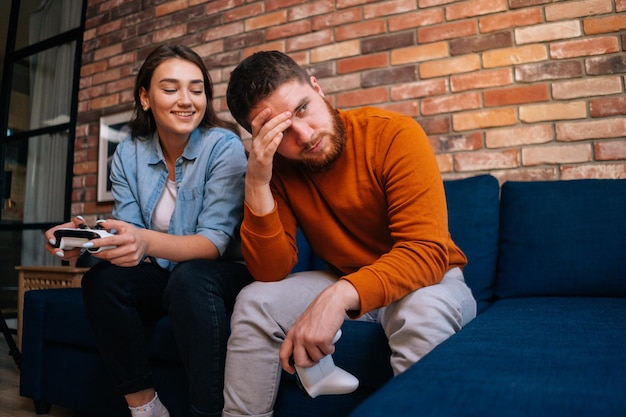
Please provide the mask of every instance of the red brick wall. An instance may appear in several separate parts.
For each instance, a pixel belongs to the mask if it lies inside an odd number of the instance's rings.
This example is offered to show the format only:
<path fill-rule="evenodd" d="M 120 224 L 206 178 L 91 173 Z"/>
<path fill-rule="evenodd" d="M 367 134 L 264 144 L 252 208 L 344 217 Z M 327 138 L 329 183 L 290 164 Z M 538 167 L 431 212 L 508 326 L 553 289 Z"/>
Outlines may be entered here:
<path fill-rule="evenodd" d="M 96 202 L 97 153 L 99 117 L 131 108 L 134 74 L 148 52 L 160 43 L 184 43 L 206 58 L 215 87 L 216 106 L 226 114 L 224 95 L 230 70 L 244 57 L 260 49 L 276 49 L 286 52 L 317 76 L 327 97 L 340 109 L 373 104 L 412 116 L 421 123 L 429 135 L 444 178 L 460 178 L 490 172 L 502 181 L 589 178 L 626 178 L 626 99 L 624 87 L 626 68 L 626 0 L 592 0 L 570 1 L 544 0 L 397 0 L 393 1 L 341 0 L 304 1 L 300 0 L 176 0 L 168 2 L 156 0 L 89 0 L 80 91 L 74 177 L 73 213 L 107 215 L 112 205 Z"/>

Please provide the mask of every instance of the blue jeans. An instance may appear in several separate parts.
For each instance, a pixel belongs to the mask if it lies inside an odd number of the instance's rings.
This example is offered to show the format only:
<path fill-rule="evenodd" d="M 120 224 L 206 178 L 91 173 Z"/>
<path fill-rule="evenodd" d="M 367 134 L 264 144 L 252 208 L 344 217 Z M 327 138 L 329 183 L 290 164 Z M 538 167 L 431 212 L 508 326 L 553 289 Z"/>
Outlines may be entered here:
<path fill-rule="evenodd" d="M 191 416 L 220 416 L 223 405 L 223 383 L 226 346 L 230 331 L 229 320 L 237 293 L 253 280 L 245 265 L 233 262 L 200 260 L 193 260 L 179 264 L 170 272 L 152 263 L 144 263 L 134 267 L 119 267 L 106 262 L 98 263 L 84 275 L 82 283 L 86 314 L 98 346 L 119 392 L 123 395 L 154 387 L 148 358 L 144 326 L 145 322 L 153 322 L 168 314 L 181 359 L 189 379 Z"/>

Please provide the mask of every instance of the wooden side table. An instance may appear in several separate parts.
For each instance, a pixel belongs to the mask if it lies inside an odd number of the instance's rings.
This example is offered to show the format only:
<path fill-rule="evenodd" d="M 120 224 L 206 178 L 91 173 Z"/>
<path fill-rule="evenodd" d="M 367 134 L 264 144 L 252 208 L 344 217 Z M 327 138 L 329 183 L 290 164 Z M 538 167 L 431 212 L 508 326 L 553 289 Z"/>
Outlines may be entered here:
<path fill-rule="evenodd" d="M 37 289 L 62 288 L 69 287 L 79 287 L 84 273 L 90 269 L 85 267 L 55 266 L 15 266 L 18 273 L 18 315 L 17 346 L 21 349 L 22 320 L 23 314 L 24 295 L 26 291 Z"/>

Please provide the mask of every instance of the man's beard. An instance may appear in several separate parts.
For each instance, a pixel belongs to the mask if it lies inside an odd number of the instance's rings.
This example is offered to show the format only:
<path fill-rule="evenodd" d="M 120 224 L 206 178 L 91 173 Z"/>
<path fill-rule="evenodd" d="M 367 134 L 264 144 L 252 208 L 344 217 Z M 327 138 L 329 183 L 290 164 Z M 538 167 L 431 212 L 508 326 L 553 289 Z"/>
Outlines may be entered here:
<path fill-rule="evenodd" d="M 328 137 L 331 147 L 331 149 L 329 153 L 320 158 L 307 158 L 306 156 L 299 161 L 300 165 L 310 172 L 321 172 L 327 169 L 333 165 L 341 155 L 345 147 L 346 137 L 344 125 L 337 111 L 326 101 L 324 101 L 332 120 L 332 130 L 329 132 L 320 132 L 319 137 Z"/>

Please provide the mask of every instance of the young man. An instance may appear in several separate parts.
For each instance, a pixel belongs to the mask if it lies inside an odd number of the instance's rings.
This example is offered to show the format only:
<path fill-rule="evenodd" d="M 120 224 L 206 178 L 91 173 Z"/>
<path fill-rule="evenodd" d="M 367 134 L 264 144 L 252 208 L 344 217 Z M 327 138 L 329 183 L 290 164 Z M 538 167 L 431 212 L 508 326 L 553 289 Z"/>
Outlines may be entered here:
<path fill-rule="evenodd" d="M 346 318 L 379 321 L 387 335 L 392 352 L 391 365 L 397 376 L 476 316 L 476 303 L 461 273 L 467 259 L 449 235 L 443 185 L 434 154 L 423 130 L 413 119 L 376 108 L 338 111 L 326 101 L 319 83 L 284 53 L 258 52 L 240 63 L 231 75 L 227 93 L 228 107 L 235 118 L 252 136 L 245 182 L 245 206 L 241 235 L 245 261 L 256 281 L 240 292 L 232 319 L 225 374 L 225 416 L 271 416 L 280 378 L 280 367 L 293 374 L 290 358 L 299 366 L 309 367 L 334 350 L 332 339 Z M 328 270 L 288 275 L 297 260 L 296 230 L 299 225 L 315 253 L 328 263 Z"/>

